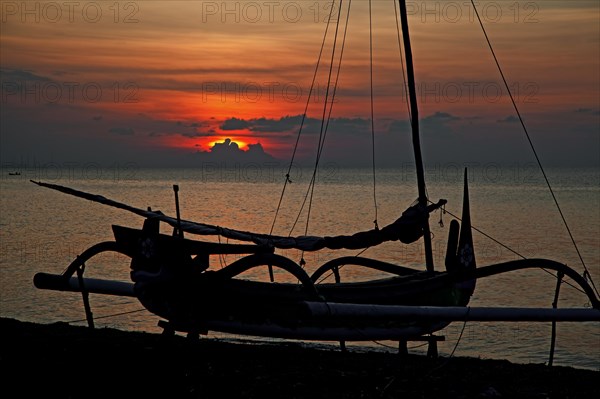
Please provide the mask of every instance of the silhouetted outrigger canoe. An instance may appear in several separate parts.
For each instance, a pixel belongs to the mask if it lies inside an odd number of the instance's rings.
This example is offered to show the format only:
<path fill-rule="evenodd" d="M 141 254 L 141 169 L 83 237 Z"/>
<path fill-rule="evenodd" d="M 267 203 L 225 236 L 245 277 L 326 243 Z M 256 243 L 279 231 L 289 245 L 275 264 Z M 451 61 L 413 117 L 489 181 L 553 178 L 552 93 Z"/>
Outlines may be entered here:
<path fill-rule="evenodd" d="M 146 218 L 142 230 L 113 225 L 114 241 L 100 243 L 83 252 L 61 275 L 39 273 L 33 278 L 37 288 L 82 292 L 89 324 L 94 325 L 86 294 L 94 293 L 135 297 L 151 312 L 166 320 L 165 329 L 199 334 L 215 331 L 261 336 L 314 340 L 361 341 L 385 339 L 405 341 L 438 331 L 453 321 L 600 321 L 600 303 L 594 290 L 582 276 L 566 265 L 546 259 L 524 259 L 477 268 L 473 244 L 466 171 L 461 222 L 453 220 L 450 227 L 444 271 L 434 271 L 428 214 L 446 203 L 444 199 L 433 205 L 427 197 L 420 145 L 418 108 L 405 0 L 399 0 L 409 93 L 413 145 L 417 178 L 418 200 L 397 221 L 381 229 L 377 228 L 349 236 L 314 237 L 310 236 L 284 237 L 239 231 L 180 219 L 176 185 L 177 218 L 169 217 L 160 212 L 140 209 L 96 195 L 41 182 L 35 184 L 132 212 Z M 586 293 L 592 309 L 477 308 L 467 307 L 478 279 L 528 268 L 542 268 L 557 272 L 557 297 L 562 278 L 567 275 Z M 295 248 L 305 252 L 324 249 L 359 249 L 372 247 L 388 241 L 414 242 L 423 238 L 426 268 L 422 271 L 368 258 L 346 256 L 326 262 L 309 275 L 301 265 L 277 253 L 277 249 Z M 131 283 L 84 278 L 83 273 L 86 262 L 95 256 L 106 251 L 121 253 L 131 258 Z M 298 284 L 251 281 L 239 277 L 244 272 L 256 267 L 279 268 L 293 275 Z M 338 271 L 341 266 L 369 268 L 389 273 L 392 277 L 361 282 L 342 282 Z M 249 244 L 223 244 L 185 239 L 183 233 L 219 236 Z M 210 257 L 220 254 L 246 255 L 224 268 L 215 270 L 211 266 Z M 160 222 L 174 227 L 173 235 L 160 234 Z M 336 283 L 318 283 L 328 273 L 334 273 Z"/>
<path fill-rule="evenodd" d="M 456 220 L 451 222 L 444 272 L 422 271 L 368 258 L 348 256 L 326 262 L 310 275 L 296 262 L 275 253 L 276 249 L 296 248 L 304 251 L 326 248 L 342 248 L 357 249 L 362 241 L 366 247 L 376 242 L 403 240 L 414 241 L 422 235 L 422 223 L 427 220 L 427 211 L 420 212 L 416 205 L 390 226 L 349 236 L 325 237 L 277 237 L 233 230 L 172 218 L 161 213 L 136 208 L 95 195 L 60 186 L 38 182 L 36 184 L 136 213 L 146 218 L 142 230 L 113 225 L 115 241 L 99 243 L 78 256 L 62 275 L 36 274 L 34 281 L 38 288 L 136 297 L 151 312 L 167 320 L 169 329 L 193 333 L 216 331 L 250 335 L 311 340 L 344 340 L 361 341 L 379 339 L 402 340 L 433 333 L 458 320 L 487 321 L 600 321 L 600 304 L 588 282 L 571 268 L 554 261 L 542 259 L 528 259 L 476 268 L 470 222 L 468 192 L 466 177 L 461 228 Z M 527 268 L 542 268 L 555 271 L 574 280 L 587 295 L 594 309 L 540 309 L 466 308 L 477 279 Z M 106 251 L 120 253 L 131 258 L 131 283 L 90 279 L 77 276 L 89 259 Z M 242 273 L 256 267 L 277 267 L 290 273 L 298 280 L 299 284 L 252 281 L 237 277 Z M 343 266 L 365 267 L 390 273 L 393 277 L 363 282 L 341 282 L 338 269 Z M 224 244 L 183 239 L 183 232 L 218 234 L 228 238 L 256 242 L 252 244 Z M 247 255 L 221 269 L 211 270 L 210 256 L 221 254 Z M 317 284 L 324 274 L 332 272 L 336 277 L 336 283 Z M 174 227 L 173 235 L 159 234 L 161 221 Z M 430 211 L 445 203 L 440 200 Z"/>

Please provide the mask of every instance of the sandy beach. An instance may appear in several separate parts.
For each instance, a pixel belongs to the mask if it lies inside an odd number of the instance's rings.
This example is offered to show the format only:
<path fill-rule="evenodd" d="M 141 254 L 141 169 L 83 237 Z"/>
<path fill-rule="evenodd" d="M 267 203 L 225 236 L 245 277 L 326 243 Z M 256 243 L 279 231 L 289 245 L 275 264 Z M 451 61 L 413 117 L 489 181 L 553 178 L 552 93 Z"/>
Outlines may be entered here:
<path fill-rule="evenodd" d="M 0 321 L 3 336 L 1 354 L 5 392 L 13 392 L 14 397 L 51 397 L 72 398 L 109 397 L 149 398 L 154 397 L 189 398 L 476 398 L 593 398 L 600 394 L 600 372 L 564 367 L 550 367 L 534 364 L 514 364 L 507 361 L 469 358 L 445 358 L 431 359 L 424 356 L 410 355 L 404 358 L 392 353 L 328 350 L 309 348 L 296 343 L 282 344 L 264 344 L 236 343 L 204 338 L 192 340 L 182 336 L 166 337 L 157 334 L 129 332 L 105 328 L 92 330 L 88 328 L 71 326 L 64 323 L 36 324 L 3 317 Z"/>

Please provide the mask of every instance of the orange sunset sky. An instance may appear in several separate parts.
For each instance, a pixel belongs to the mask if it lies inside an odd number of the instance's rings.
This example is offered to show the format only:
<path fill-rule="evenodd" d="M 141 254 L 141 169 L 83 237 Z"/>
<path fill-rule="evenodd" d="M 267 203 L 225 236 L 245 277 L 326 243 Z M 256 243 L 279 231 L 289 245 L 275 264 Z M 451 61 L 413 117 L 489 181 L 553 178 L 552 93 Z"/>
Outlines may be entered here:
<path fill-rule="evenodd" d="M 226 154 L 254 161 L 289 160 L 306 102 L 332 1 L 184 1 L 2 2 L 0 27 L 1 109 L 1 154 L 3 165 L 37 162 L 130 162 L 151 166 L 188 166 L 217 157 L 213 145 L 229 138 L 238 144 Z M 479 11 L 522 114 L 544 163 L 598 165 L 600 149 L 599 116 L 600 104 L 600 4 L 596 1 L 538 1 L 477 1 Z M 467 1 L 407 1 L 417 81 L 425 161 L 528 162 L 533 158 L 477 21 Z M 324 157 L 348 166 L 370 163 L 369 1 L 363 0 L 343 1 L 337 57 L 349 4 L 350 14 L 343 61 Z M 402 78 L 393 0 L 372 1 L 376 151 L 382 166 L 411 161 L 409 125 Z M 332 23 L 324 50 L 323 63 L 316 80 L 316 92 L 309 104 L 305 131 L 299 143 L 299 160 L 314 159 L 325 95 L 334 28 Z"/>

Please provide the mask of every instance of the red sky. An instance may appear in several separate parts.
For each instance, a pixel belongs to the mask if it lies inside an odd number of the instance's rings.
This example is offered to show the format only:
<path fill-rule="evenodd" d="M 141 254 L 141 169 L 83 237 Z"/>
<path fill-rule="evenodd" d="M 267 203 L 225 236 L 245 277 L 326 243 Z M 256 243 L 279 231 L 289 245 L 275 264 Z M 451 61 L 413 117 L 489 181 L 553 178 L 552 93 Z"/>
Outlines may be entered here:
<path fill-rule="evenodd" d="M 177 155 L 210 150 L 211 144 L 231 137 L 246 151 L 248 144 L 260 143 L 266 152 L 282 160 L 289 159 L 306 101 L 332 1 L 258 2 L 150 1 L 146 2 L 91 2 L 68 6 L 60 2 L 2 2 L 0 23 L 2 86 L 2 161 L 10 163 L 24 158 L 68 162 L 93 156 L 99 161 L 130 161 L 145 164 L 162 157 L 176 163 Z M 600 57 L 599 3 L 595 1 L 479 1 L 479 11 L 529 129 L 550 163 L 599 163 Z M 441 1 L 409 2 L 410 23 L 423 128 L 424 149 L 434 159 L 448 152 L 468 160 L 481 156 L 498 161 L 515 156 L 529 157 L 522 133 L 478 23 L 466 2 Z M 370 143 L 369 38 L 368 1 L 352 1 L 343 61 L 326 152 L 335 161 L 353 163 Z M 374 82 L 376 140 L 382 159 L 392 160 L 398 155 L 390 148 L 406 142 L 408 122 L 404 98 L 393 0 L 373 0 Z M 322 111 L 334 28 L 332 23 L 317 81 L 318 93 L 309 105 L 307 133 L 300 142 L 301 156 L 312 157 Z M 348 6 L 348 0 L 343 2 L 338 51 Z"/>

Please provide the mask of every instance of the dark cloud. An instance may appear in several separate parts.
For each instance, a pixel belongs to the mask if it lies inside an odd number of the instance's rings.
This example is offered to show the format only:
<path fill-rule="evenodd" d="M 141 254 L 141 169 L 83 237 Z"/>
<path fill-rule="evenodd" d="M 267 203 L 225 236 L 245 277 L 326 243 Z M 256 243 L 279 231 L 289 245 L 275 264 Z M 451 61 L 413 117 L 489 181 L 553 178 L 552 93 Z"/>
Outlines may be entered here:
<path fill-rule="evenodd" d="M 422 119 L 422 122 L 438 121 L 443 122 L 456 121 L 461 119 L 461 118 L 450 114 L 448 113 L 438 111 L 434 113 L 436 114 L 430 115 Z"/>
<path fill-rule="evenodd" d="M 452 123 L 459 121 L 463 118 L 450 114 L 451 113 L 437 111 L 433 114 L 425 117 L 420 121 L 422 136 L 430 138 L 447 139 L 455 136 L 455 132 Z"/>
<path fill-rule="evenodd" d="M 401 133 L 401 134 L 410 132 L 411 130 L 411 126 L 409 121 L 407 120 L 392 120 L 389 124 L 387 132 L 392 134 L 397 133 Z"/>
<path fill-rule="evenodd" d="M 178 134 L 185 137 L 192 138 L 207 137 L 211 137 L 215 135 L 215 133 L 214 129 L 208 129 L 210 130 L 203 131 L 197 130 L 186 132 L 178 132 L 173 134 Z M 174 133 L 165 133 L 165 135 L 172 134 Z"/>
<path fill-rule="evenodd" d="M 73 75 L 73 73 L 65 71 L 53 71 L 52 74 L 54 76 L 62 77 L 63 76 L 69 75 Z"/>
<path fill-rule="evenodd" d="M 238 130 L 248 129 L 250 127 L 250 123 L 242 119 L 239 119 L 234 117 L 226 120 L 221 124 L 220 129 L 223 130 L 227 131 Z"/>
<path fill-rule="evenodd" d="M 453 131 L 451 124 L 454 122 L 463 121 L 468 121 L 470 124 L 473 121 L 481 120 L 482 118 L 478 116 L 473 116 L 461 117 L 445 112 L 438 111 L 432 114 L 420 119 L 421 132 L 431 137 L 440 137 L 445 133 L 452 133 Z M 388 130 L 389 133 L 408 133 L 412 132 L 410 120 L 391 120 Z"/>
<path fill-rule="evenodd" d="M 195 122 L 190 122 L 178 121 L 177 120 L 176 125 L 186 127 L 194 128 L 206 126 L 206 124 L 205 123 Z"/>
<path fill-rule="evenodd" d="M 590 115 L 600 115 L 600 110 L 595 110 L 591 108 L 580 108 L 575 111 L 577 113 L 578 113 Z"/>
<path fill-rule="evenodd" d="M 353 135 L 368 134 L 371 132 L 371 120 L 362 118 L 333 118 L 330 123 L 329 128 L 336 132 Z"/>
<path fill-rule="evenodd" d="M 371 131 L 371 120 L 367 118 L 349 118 L 345 117 L 333 118 L 326 125 L 319 119 L 308 117 L 304 119 L 303 134 L 319 134 L 322 126 L 331 135 L 335 138 L 364 137 L 370 137 Z M 302 123 L 302 115 L 288 116 L 278 118 L 267 118 L 247 119 L 232 118 L 228 119 L 219 127 L 223 130 L 241 130 L 245 129 L 257 133 L 297 133 Z M 452 123 L 462 120 L 462 117 L 439 111 L 420 120 L 424 133 L 439 137 L 452 133 Z M 375 125 L 376 133 L 411 133 L 409 120 L 384 119 L 376 121 Z"/>
<path fill-rule="evenodd" d="M 51 103 L 57 99 L 62 97 L 61 87 L 50 78 L 36 74 L 31 71 L 19 69 L 7 70 L 9 69 L 0 69 L 1 94 L 3 102 L 10 101 L 20 101 L 24 103 L 33 101 L 38 102 Z M 42 89 L 47 86 L 53 86 L 48 90 Z"/>
<path fill-rule="evenodd" d="M 507 117 L 503 119 L 497 120 L 498 123 L 518 123 L 519 121 L 519 120 L 516 116 L 510 115 L 512 116 L 507 116 Z"/>
<path fill-rule="evenodd" d="M 201 122 L 196 122 L 198 121 L 190 122 L 178 121 L 174 124 L 178 127 L 172 131 L 172 129 L 160 135 L 177 134 L 187 137 L 191 138 L 196 137 L 203 137 L 210 136 L 212 132 L 204 132 L 199 130 L 200 128 L 209 126 L 208 124 Z M 156 121 L 160 123 L 165 121 Z"/>
<path fill-rule="evenodd" d="M 52 81 L 52 79 L 39 75 L 27 70 L 19 70 L 21 69 L 12 70 L 2 69 L 0 72 L 0 76 L 3 82 L 8 81 L 24 81 L 43 82 L 47 82 Z"/>
<path fill-rule="evenodd" d="M 224 142 L 217 143 L 208 151 L 200 151 L 195 154 L 194 159 L 197 162 L 215 162 L 221 165 L 230 166 L 241 163 L 258 163 L 271 162 L 276 160 L 274 157 L 264 151 L 264 149 L 260 143 L 250 144 L 248 146 L 248 150 L 242 150 L 237 143 L 228 138 L 223 141 Z"/>
<path fill-rule="evenodd" d="M 246 129 L 252 132 L 263 133 L 284 133 L 297 132 L 302 124 L 303 115 L 288 115 L 280 118 L 266 118 L 246 119 L 231 118 L 222 123 L 220 127 L 223 130 L 241 130 Z M 370 119 L 358 118 L 345 118 L 332 118 L 329 123 L 328 130 L 331 132 L 342 132 L 348 134 L 364 134 L 370 132 Z M 303 132 L 311 134 L 320 132 L 322 123 L 320 119 L 306 117 L 304 120 Z"/>
<path fill-rule="evenodd" d="M 132 128 L 117 127 L 113 127 L 108 130 L 109 132 L 110 133 L 118 135 L 127 136 L 134 135 L 135 133 L 134 129 Z"/>
<path fill-rule="evenodd" d="M 302 115 L 289 116 L 289 115 L 277 119 L 273 118 L 258 118 L 245 120 L 234 117 L 226 120 L 221 124 L 220 129 L 227 131 L 236 130 L 242 130 L 246 129 L 254 132 L 267 133 L 277 133 L 288 132 L 299 129 L 302 122 Z M 307 118 L 306 123 L 309 118 Z"/>
<path fill-rule="evenodd" d="M 204 137 L 209 137 L 214 135 L 214 129 L 210 128 L 208 123 L 201 121 L 172 121 L 168 120 L 154 119 L 148 115 L 143 113 L 138 113 L 136 120 L 129 123 L 136 125 L 136 131 L 141 132 L 150 137 L 172 136 L 177 135 L 189 138 Z"/>
<path fill-rule="evenodd" d="M 302 115 L 297 115 L 295 116 L 287 116 L 277 119 L 272 119 L 262 118 L 251 120 L 252 125 L 250 128 L 251 131 L 260 132 L 288 132 L 299 127 L 301 123 L 302 119 Z"/>
<path fill-rule="evenodd" d="M 213 147 L 211 148 L 210 152 L 215 154 L 227 152 L 235 152 L 239 151 L 239 145 L 235 142 L 228 138 L 221 143 L 215 143 Z"/>
<path fill-rule="evenodd" d="M 154 119 L 152 115 L 135 113 L 127 115 L 103 109 L 101 115 L 97 108 L 71 104 L 23 104 L 10 102 L 0 107 L 0 122 L 2 135 L 1 158 L 7 162 L 14 162 L 22 157 L 41 163 L 53 161 L 67 162 L 132 163 L 152 167 L 171 166 L 195 167 L 207 162 L 216 167 L 258 163 L 286 162 L 293 146 L 302 115 L 291 115 L 273 118 L 237 119 L 255 129 L 244 135 L 244 141 L 254 143 L 243 149 L 234 144 L 222 142 L 215 150 L 197 151 L 202 148 L 190 140 L 190 148 L 166 148 L 163 140 L 152 139 L 158 136 L 224 137 L 218 121 L 207 115 L 205 119 L 177 120 Z M 439 110 L 422 117 L 422 148 L 426 164 L 464 160 L 482 162 L 518 162 L 531 159 L 527 148 L 516 150 L 522 139 L 520 133 L 507 132 L 508 124 L 496 122 L 506 116 L 477 118 Z M 539 145 L 540 152 L 557 164 L 598 164 L 597 122 L 587 125 L 584 120 L 594 119 L 595 108 L 589 107 L 578 113 L 575 108 L 550 116 L 545 138 Z M 340 117 L 331 120 L 321 162 L 334 162 L 341 166 L 370 166 L 372 144 L 369 118 Z M 376 120 L 375 150 L 377 167 L 397 167 L 413 160 L 410 121 L 391 118 Z M 316 118 L 306 117 L 304 130 L 308 135 L 301 140 L 295 162 L 305 165 L 313 164 L 321 121 Z M 571 121 L 569 151 L 565 151 L 564 128 L 561 124 L 565 120 Z M 280 161 L 267 152 L 258 141 L 262 137 L 273 148 Z"/>

